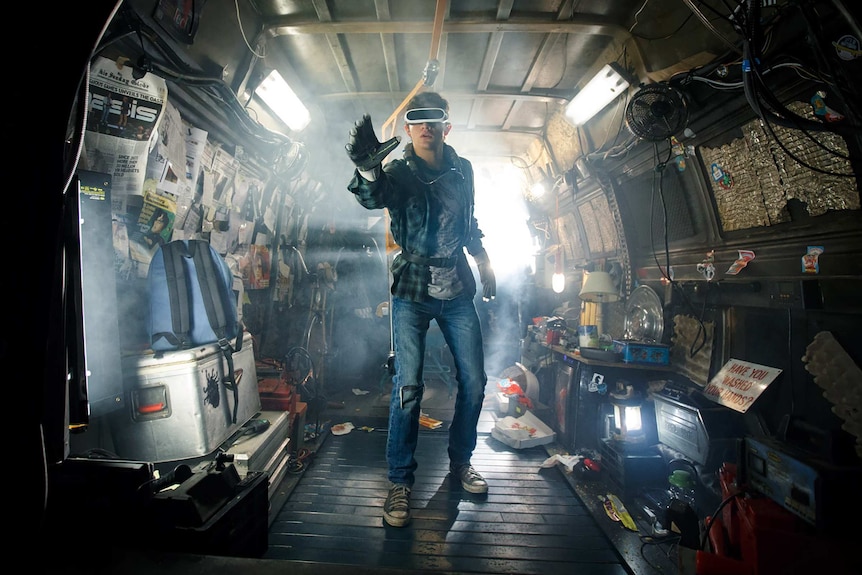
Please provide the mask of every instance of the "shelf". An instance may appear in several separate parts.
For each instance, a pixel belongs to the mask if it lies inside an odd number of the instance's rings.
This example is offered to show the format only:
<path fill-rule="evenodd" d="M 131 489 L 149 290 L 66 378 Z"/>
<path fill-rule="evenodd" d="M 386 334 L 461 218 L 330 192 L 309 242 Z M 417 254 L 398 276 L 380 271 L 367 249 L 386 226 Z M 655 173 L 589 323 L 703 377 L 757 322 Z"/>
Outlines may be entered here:
<path fill-rule="evenodd" d="M 560 346 L 542 344 L 553 352 L 571 360 L 587 365 L 594 366 L 609 367 L 623 369 L 631 369 L 652 371 L 665 372 L 673 372 L 674 368 L 669 365 L 646 364 L 640 363 L 610 362 L 584 358 L 575 350 L 569 350 Z"/>

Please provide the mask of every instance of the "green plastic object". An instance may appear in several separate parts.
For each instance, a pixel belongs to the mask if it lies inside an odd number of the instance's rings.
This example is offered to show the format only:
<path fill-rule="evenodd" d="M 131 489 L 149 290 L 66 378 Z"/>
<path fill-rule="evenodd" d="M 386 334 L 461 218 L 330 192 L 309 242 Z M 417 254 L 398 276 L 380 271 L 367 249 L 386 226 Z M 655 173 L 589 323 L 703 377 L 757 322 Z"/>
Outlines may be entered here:
<path fill-rule="evenodd" d="M 674 486 L 683 489 L 694 489 L 695 483 L 689 472 L 684 470 L 674 470 L 668 478 L 669 483 Z"/>

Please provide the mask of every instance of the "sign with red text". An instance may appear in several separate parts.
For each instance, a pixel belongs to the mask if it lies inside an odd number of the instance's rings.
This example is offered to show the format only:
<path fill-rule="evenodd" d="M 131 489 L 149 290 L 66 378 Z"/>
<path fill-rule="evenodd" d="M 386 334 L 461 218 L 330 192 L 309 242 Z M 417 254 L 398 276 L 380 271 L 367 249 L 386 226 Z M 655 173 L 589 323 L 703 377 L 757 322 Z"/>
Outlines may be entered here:
<path fill-rule="evenodd" d="M 745 413 L 754 402 L 769 385 L 783 370 L 780 369 L 751 363 L 736 359 L 730 359 L 703 390 L 703 394 L 708 398 L 717 403 L 742 413 Z"/>

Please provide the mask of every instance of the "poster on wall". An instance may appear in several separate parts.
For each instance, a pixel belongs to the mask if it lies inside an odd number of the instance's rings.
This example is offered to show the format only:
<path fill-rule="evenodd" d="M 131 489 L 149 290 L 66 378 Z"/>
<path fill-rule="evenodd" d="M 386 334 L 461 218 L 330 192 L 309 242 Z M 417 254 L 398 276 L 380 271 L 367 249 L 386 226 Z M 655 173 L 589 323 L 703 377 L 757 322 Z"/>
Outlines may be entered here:
<path fill-rule="evenodd" d="M 246 264 L 243 269 L 243 278 L 247 289 L 253 290 L 269 288 L 270 282 L 270 277 L 271 257 L 267 246 L 252 244 L 249 248 L 246 260 Z"/>
<path fill-rule="evenodd" d="M 128 195 L 142 193 L 150 144 L 157 131 L 167 97 L 167 88 L 164 79 L 149 73 L 138 78 L 129 66 L 118 67 L 115 61 L 100 57 L 95 59 L 90 71 L 88 113 L 84 139 L 84 151 L 81 164 L 89 170 L 113 175 L 112 202 L 122 204 Z M 114 212 L 122 212 L 124 207 L 115 205 Z"/>
<path fill-rule="evenodd" d="M 145 264 L 149 264 L 158 247 L 171 241 L 176 213 L 176 198 L 174 194 L 154 188 L 145 190 L 142 209 L 136 224 L 129 232 L 130 245 L 130 256 L 137 261 Z"/>
<path fill-rule="evenodd" d="M 769 385 L 782 371 L 781 369 L 756 364 L 736 359 L 730 359 L 712 379 L 703 390 L 703 394 L 709 399 L 719 404 L 739 412 L 745 413 Z"/>

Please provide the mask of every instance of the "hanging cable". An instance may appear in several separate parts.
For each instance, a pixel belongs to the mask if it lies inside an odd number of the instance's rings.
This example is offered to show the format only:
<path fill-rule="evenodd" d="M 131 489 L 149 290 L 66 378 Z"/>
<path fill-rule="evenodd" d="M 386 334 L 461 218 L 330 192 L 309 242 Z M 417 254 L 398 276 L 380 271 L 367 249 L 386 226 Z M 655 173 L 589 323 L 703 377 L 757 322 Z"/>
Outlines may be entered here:
<path fill-rule="evenodd" d="M 137 71 L 145 72 L 154 72 L 179 85 L 194 87 L 199 93 L 204 94 L 221 104 L 219 108 L 229 113 L 231 117 L 237 121 L 239 127 L 248 135 L 264 143 L 277 145 L 291 142 L 286 135 L 270 130 L 251 117 L 230 86 L 226 84 L 222 78 L 189 70 L 187 66 L 171 47 L 154 30 L 147 26 L 131 8 L 126 8 L 123 13 L 124 19 L 116 24 L 116 31 L 98 46 L 93 56 L 98 55 L 110 46 L 136 33 L 141 42 L 143 55 L 134 63 L 125 58 L 122 62 Z M 151 54 L 155 50 L 164 62 L 157 61 Z"/>
<path fill-rule="evenodd" d="M 746 99 L 751 107 L 760 118 L 788 128 L 805 129 L 815 132 L 834 132 L 840 134 L 846 132 L 860 132 L 860 127 L 847 124 L 826 124 L 805 118 L 789 110 L 778 99 L 766 85 L 760 68 L 761 64 L 761 55 L 758 48 L 760 9 L 759 0 L 747 0 L 748 10 L 746 20 L 749 24 L 743 39 L 743 88 Z"/>
<path fill-rule="evenodd" d="M 264 53 L 260 54 L 255 51 L 250 44 L 244 32 L 240 15 L 239 3 L 238 0 L 233 0 L 235 1 L 236 13 L 238 25 L 239 30 L 245 44 L 248 48 L 251 53 L 257 58 L 263 59 L 266 55 L 264 46 Z"/>

